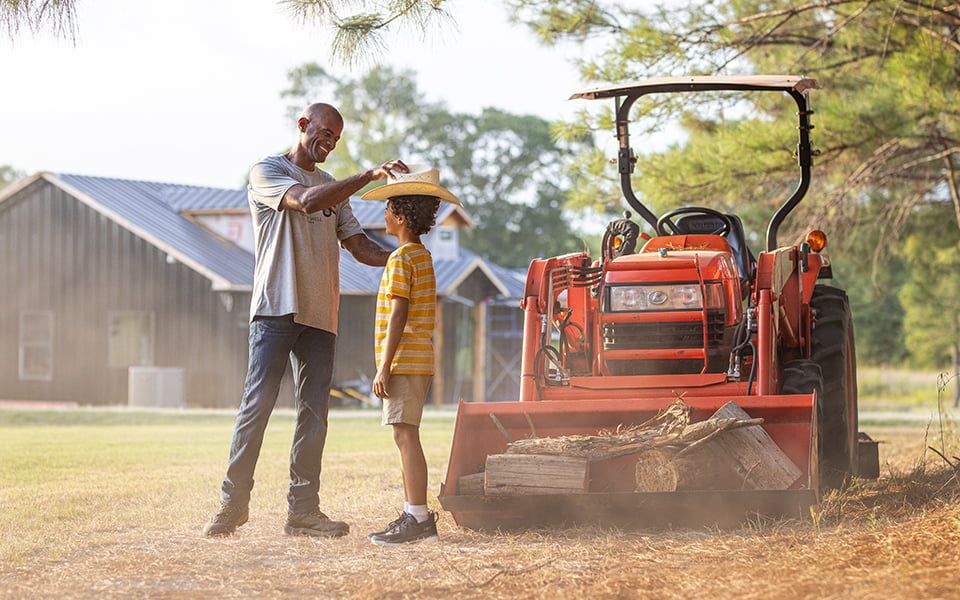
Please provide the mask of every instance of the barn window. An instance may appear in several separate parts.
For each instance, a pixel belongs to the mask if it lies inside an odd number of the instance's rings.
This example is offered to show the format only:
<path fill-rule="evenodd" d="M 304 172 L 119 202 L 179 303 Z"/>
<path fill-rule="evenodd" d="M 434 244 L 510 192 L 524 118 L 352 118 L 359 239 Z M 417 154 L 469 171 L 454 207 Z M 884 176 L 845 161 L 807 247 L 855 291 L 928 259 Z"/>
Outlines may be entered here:
<path fill-rule="evenodd" d="M 149 312 L 125 311 L 108 313 L 108 365 L 113 367 L 136 366 L 149 366 L 154 364 L 154 314 Z"/>
<path fill-rule="evenodd" d="M 48 381 L 52 379 L 53 361 L 53 311 L 21 311 L 19 325 L 19 379 L 24 380 L 41 380 Z"/>

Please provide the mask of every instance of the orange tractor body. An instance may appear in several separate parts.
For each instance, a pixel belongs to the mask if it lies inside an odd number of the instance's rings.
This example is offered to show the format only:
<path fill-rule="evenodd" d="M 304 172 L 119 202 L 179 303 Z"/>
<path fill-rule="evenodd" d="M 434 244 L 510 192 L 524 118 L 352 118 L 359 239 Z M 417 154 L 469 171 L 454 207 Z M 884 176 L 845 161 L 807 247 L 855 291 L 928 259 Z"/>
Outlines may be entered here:
<path fill-rule="evenodd" d="M 585 252 L 531 261 L 522 306 L 524 321 L 520 396 L 516 402 L 460 403 L 448 467 L 439 500 L 460 525 L 473 528 L 520 527 L 553 522 L 663 523 L 691 519 L 718 522 L 756 511 L 780 514 L 802 512 L 820 500 L 821 489 L 838 486 L 850 476 L 877 476 L 876 444 L 857 430 L 856 371 L 850 305 L 843 290 L 816 283 L 833 275 L 818 234 L 798 245 L 777 246 L 777 230 L 808 189 L 812 159 L 807 91 L 818 87 L 814 80 L 801 77 L 754 76 L 663 78 L 586 91 L 573 98 L 616 98 L 619 169 L 625 199 L 657 232 L 637 249 L 640 228 L 627 217 L 608 225 L 600 258 Z M 717 90 L 772 91 L 787 93 L 798 104 L 800 184 L 769 221 L 766 248 L 755 257 L 748 248 L 740 218 L 704 207 L 682 207 L 657 218 L 634 194 L 630 177 L 635 161 L 628 134 L 629 110 L 636 100 L 649 93 L 702 92 Z M 484 473 L 487 457 L 505 453 L 513 440 L 601 434 L 647 423 L 680 399 L 694 422 L 704 420 L 731 401 L 756 420 L 779 450 L 799 469 L 795 482 L 775 489 L 751 489 L 745 485 L 663 492 L 637 492 L 635 479 L 636 453 L 589 463 L 589 482 L 577 493 L 461 494 L 462 478 Z"/>

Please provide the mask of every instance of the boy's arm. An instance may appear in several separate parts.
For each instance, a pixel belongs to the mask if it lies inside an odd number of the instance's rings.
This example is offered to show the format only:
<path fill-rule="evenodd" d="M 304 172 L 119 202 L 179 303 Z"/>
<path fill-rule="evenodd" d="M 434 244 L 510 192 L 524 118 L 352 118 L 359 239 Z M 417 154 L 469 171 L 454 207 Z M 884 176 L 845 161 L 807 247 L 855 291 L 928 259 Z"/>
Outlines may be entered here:
<path fill-rule="evenodd" d="M 372 391 L 375 396 L 381 398 L 389 397 L 388 391 L 392 362 L 397 350 L 407 319 L 409 308 L 409 299 L 393 295 L 391 302 L 391 311 L 380 359 L 380 364 L 373 382 Z"/>

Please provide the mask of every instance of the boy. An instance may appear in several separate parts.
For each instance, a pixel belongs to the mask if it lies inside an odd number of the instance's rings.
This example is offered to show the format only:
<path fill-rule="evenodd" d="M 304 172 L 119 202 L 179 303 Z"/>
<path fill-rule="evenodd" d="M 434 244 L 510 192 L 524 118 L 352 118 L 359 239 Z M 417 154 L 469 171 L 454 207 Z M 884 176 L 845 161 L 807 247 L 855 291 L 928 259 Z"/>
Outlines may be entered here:
<path fill-rule="evenodd" d="M 377 371 L 373 381 L 372 393 L 383 400 L 383 424 L 392 426 L 394 440 L 400 453 L 405 500 L 404 512 L 383 530 L 367 535 L 374 544 L 388 546 L 437 539 L 436 516 L 427 506 L 427 467 L 419 435 L 419 426 L 434 368 L 432 337 L 435 322 L 436 290 L 432 258 L 420 239 L 433 227 L 441 200 L 460 205 L 459 201 L 448 191 L 440 187 L 437 169 L 410 164 L 409 173 L 396 175 L 395 180 L 365 194 L 362 199 L 388 199 L 384 215 L 387 234 L 398 237 L 399 247 L 390 255 L 382 277 L 377 299 L 375 337 Z"/>

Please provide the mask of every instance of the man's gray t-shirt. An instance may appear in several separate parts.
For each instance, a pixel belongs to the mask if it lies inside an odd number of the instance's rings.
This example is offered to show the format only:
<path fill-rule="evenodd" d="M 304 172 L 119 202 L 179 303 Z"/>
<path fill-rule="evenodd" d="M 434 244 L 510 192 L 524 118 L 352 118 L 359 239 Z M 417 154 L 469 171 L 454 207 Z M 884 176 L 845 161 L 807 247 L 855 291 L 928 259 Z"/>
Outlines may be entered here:
<path fill-rule="evenodd" d="M 304 171 L 282 155 L 267 157 L 253 166 L 249 175 L 248 196 L 254 230 L 256 261 L 250 317 L 293 315 L 297 323 L 337 333 L 339 294 L 339 241 L 361 233 L 362 229 L 347 199 L 334 207 L 311 214 L 282 209 L 281 200 L 288 189 L 297 183 L 310 187 L 335 180 L 332 176 L 322 170 Z"/>

